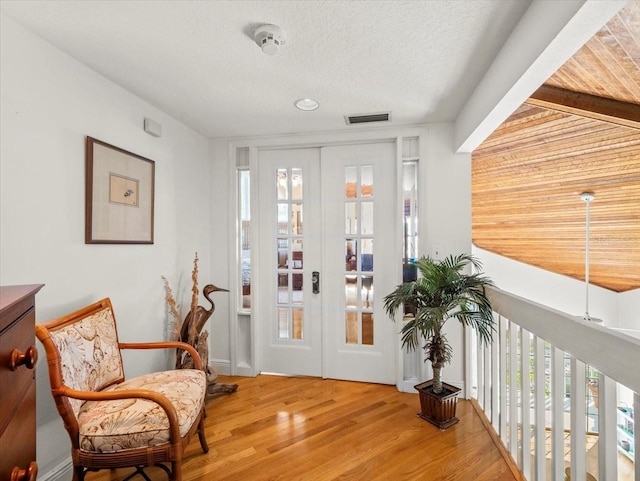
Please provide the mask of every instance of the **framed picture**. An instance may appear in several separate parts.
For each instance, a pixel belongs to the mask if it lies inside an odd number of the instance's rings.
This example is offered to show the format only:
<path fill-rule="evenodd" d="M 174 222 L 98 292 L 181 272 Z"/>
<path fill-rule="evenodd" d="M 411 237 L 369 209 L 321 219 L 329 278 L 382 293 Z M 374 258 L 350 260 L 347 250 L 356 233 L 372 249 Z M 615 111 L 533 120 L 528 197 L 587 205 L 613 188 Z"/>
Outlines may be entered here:
<path fill-rule="evenodd" d="M 86 137 L 85 244 L 154 244 L 154 184 L 155 162 L 88 136 Z"/>

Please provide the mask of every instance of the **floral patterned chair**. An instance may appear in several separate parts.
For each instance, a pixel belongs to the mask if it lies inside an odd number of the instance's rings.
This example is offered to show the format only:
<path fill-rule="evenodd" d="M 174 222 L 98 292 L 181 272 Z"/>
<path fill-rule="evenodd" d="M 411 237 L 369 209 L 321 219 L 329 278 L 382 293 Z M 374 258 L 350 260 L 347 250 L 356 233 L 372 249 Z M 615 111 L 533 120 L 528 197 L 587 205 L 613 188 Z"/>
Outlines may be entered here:
<path fill-rule="evenodd" d="M 118 339 L 115 319 L 110 299 L 107 298 L 46 324 L 36 326 L 36 334 L 46 351 L 51 389 L 57 408 L 71 439 L 74 481 L 82 481 L 87 471 L 124 467 L 136 467 L 136 472 L 148 479 L 141 468 L 151 465 L 161 466 L 169 475 L 170 480 L 182 480 L 181 463 L 184 450 L 191 436 L 197 431 L 203 452 L 209 451 L 204 431 L 204 402 L 206 391 L 206 380 L 199 356 L 193 347 L 182 342 L 121 343 Z M 125 381 L 120 349 L 179 348 L 187 350 L 196 362 L 196 369 L 171 370 L 144 375 Z M 160 463 L 170 463 L 171 469 Z"/>

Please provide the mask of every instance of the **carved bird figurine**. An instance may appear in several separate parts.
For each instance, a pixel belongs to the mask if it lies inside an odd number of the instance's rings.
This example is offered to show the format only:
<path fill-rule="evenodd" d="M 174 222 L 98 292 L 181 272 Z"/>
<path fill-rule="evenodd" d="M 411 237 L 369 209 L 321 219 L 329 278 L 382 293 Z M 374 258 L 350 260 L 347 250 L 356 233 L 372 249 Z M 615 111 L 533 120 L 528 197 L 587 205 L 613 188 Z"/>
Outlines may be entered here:
<path fill-rule="evenodd" d="M 226 289 L 220 288 L 212 284 L 207 284 L 203 289 L 203 295 L 208 300 L 212 307 L 208 310 L 201 306 L 197 306 L 195 310 L 189 312 L 182 324 L 180 335 L 180 339 L 184 342 L 192 343 L 201 331 L 203 328 L 206 322 L 211 316 L 215 309 L 215 305 L 209 296 L 211 293 L 220 291 L 225 292 L 230 292 Z"/>

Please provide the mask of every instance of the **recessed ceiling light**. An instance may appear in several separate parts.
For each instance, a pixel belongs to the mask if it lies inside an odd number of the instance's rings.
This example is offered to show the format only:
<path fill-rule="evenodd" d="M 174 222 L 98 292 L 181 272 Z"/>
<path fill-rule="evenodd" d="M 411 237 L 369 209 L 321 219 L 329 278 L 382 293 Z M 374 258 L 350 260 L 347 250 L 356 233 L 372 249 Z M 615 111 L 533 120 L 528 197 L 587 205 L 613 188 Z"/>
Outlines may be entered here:
<path fill-rule="evenodd" d="M 295 107 L 299 109 L 300 110 L 307 111 L 311 111 L 315 110 L 319 107 L 319 103 L 316 101 L 312 99 L 308 98 L 301 98 L 303 99 L 299 99 L 294 102 Z"/>

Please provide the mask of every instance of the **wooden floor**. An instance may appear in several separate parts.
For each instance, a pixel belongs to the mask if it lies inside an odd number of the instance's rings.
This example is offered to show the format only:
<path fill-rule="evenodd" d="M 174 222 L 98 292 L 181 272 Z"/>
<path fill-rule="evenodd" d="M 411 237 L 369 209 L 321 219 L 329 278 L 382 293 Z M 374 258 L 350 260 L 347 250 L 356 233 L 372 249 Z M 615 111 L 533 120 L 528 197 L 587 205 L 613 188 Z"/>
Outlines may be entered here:
<path fill-rule="evenodd" d="M 236 377 L 220 377 L 218 382 L 239 384 L 237 393 L 216 396 L 207 403 L 206 431 L 210 449 L 209 454 L 203 454 L 196 436 L 187 448 L 183 474 L 184 480 L 238 481 L 409 480 L 511 481 L 515 480 L 469 401 L 459 401 L 458 408 L 460 423 L 443 432 L 417 417 L 419 402 L 417 395 L 398 392 L 395 386 L 390 386 L 308 378 L 292 378 L 262 375 L 256 378 Z M 132 471 L 123 469 L 88 474 L 85 479 L 95 481 L 120 480 Z M 146 470 L 153 481 L 166 479 L 166 475 L 157 467 Z"/>

